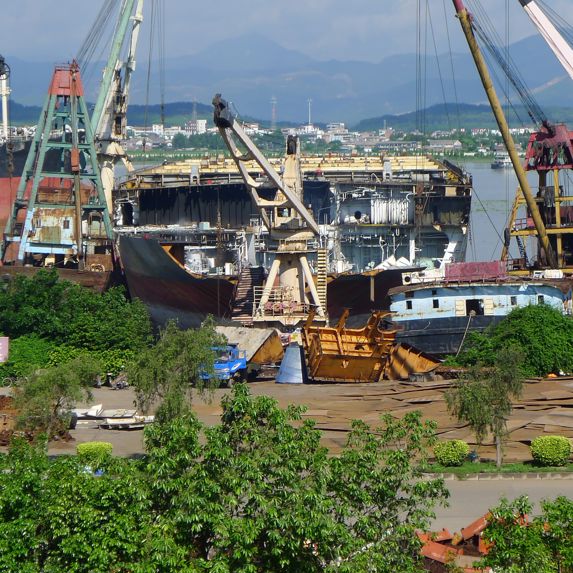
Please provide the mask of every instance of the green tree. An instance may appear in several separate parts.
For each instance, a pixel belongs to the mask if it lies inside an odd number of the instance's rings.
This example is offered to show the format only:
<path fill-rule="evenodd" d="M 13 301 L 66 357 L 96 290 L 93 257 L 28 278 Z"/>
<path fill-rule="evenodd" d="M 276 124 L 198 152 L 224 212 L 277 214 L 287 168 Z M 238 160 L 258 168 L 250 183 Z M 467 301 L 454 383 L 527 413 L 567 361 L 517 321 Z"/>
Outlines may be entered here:
<path fill-rule="evenodd" d="M 491 546 L 487 555 L 481 564 L 501 573 L 551 573 L 557 571 L 550 550 L 544 542 L 543 523 L 538 520 L 529 523 L 528 516 L 532 514 L 533 506 L 526 496 L 521 496 L 511 502 L 503 498 L 498 506 L 492 509 L 488 518 L 488 524 L 482 536 Z"/>
<path fill-rule="evenodd" d="M 7 362 L 0 364 L 0 378 L 3 379 L 7 377 L 14 379 L 28 375 L 36 369 L 47 365 L 51 354 L 54 349 L 54 344 L 47 340 L 33 334 L 23 336 L 10 340 L 9 358 Z"/>
<path fill-rule="evenodd" d="M 147 572 L 152 570 L 146 566 L 148 552 L 154 533 L 149 506 L 137 464 L 120 458 L 110 460 L 101 476 L 97 477 L 85 469 L 85 463 L 77 457 L 59 457 L 52 461 L 47 458 L 45 442 L 30 446 L 22 440 L 14 440 L 7 456 L 0 457 L 0 571 L 58 573 L 63 571 L 76 573 Z"/>
<path fill-rule="evenodd" d="M 160 402 L 156 414 L 158 420 L 163 420 L 186 413 L 190 407 L 193 388 L 203 389 L 208 384 L 202 374 L 212 372 L 215 355 L 211 347 L 223 344 L 224 340 L 216 331 L 213 324 L 209 321 L 199 329 L 180 330 L 174 322 L 169 322 L 161 332 L 157 343 L 152 347 L 144 348 L 129 365 L 127 369 L 129 383 L 135 388 L 138 406 L 146 413 L 154 403 Z"/>
<path fill-rule="evenodd" d="M 21 275 L 14 277 L 0 293 L 0 331 L 13 338 L 34 334 L 55 344 L 67 344 L 88 350 L 121 349 L 138 349 L 150 342 L 151 326 L 146 308 L 140 301 L 128 302 L 122 288 L 113 288 L 102 294 L 94 292 L 77 284 L 59 279 L 56 270 L 41 270 L 31 278 Z"/>
<path fill-rule="evenodd" d="M 355 422 L 341 457 L 331 458 L 320 444 L 320 433 L 310 420 L 302 420 L 302 408 L 291 406 L 283 410 L 269 397 L 252 397 L 246 385 L 240 383 L 223 401 L 222 424 L 205 429 L 191 413 L 146 428 L 147 472 L 157 479 L 148 479 L 157 527 L 170 534 L 169 552 L 173 559 L 173 570 L 192 559 L 198 571 L 207 568 L 222 572 L 361 572 L 420 571 L 420 546 L 415 530 L 427 528 L 435 505 L 445 500 L 447 491 L 440 479 L 420 479 L 426 467 L 426 452 L 435 435 L 435 424 L 421 422 L 420 413 L 409 413 L 401 421 L 385 416 L 381 427 L 371 428 L 360 422 Z"/>
<path fill-rule="evenodd" d="M 552 501 L 546 500 L 541 502 L 541 514 L 532 519 L 533 505 L 526 496 L 522 496 L 511 502 L 504 498 L 497 507 L 491 510 L 487 526 L 483 534 L 485 540 L 491 545 L 488 555 L 483 559 L 482 564 L 491 567 L 496 571 L 512 573 L 569 573 L 573 571 L 573 527 L 571 517 L 573 513 L 573 501 L 565 497 L 561 496 Z"/>
<path fill-rule="evenodd" d="M 542 514 L 534 519 L 542 529 L 542 538 L 545 544 L 549 549 L 557 566 L 556 570 L 560 573 L 573 573 L 573 501 L 563 496 L 559 496 L 553 501 L 547 500 L 541 501 Z"/>
<path fill-rule="evenodd" d="M 183 149 L 188 147 L 189 145 L 189 140 L 187 136 L 186 136 L 182 133 L 177 133 L 173 136 L 172 143 L 172 147 L 175 149 Z"/>
<path fill-rule="evenodd" d="M 483 334 L 472 334 L 457 359 L 458 363 L 467 366 L 482 362 L 489 365 L 496 364 L 500 350 L 516 346 L 524 350 L 523 373 L 529 376 L 545 376 L 549 373 L 568 372 L 573 372 L 573 321 L 558 310 L 547 305 L 542 304 L 528 306 L 515 309 L 497 325 Z"/>
<path fill-rule="evenodd" d="M 468 372 L 466 376 L 455 383 L 445 394 L 448 411 L 460 421 L 468 423 L 475 435 L 477 443 L 481 444 L 489 432 L 494 436 L 496 447 L 496 464 L 500 468 L 503 458 L 502 445 L 507 432 L 507 420 L 513 409 L 512 400 L 519 398 L 522 394 L 523 378 L 521 371 L 521 365 L 523 358 L 522 352 L 513 347 L 499 351 L 497 364 L 492 367 L 485 367 L 481 364 L 474 365 Z"/>
<path fill-rule="evenodd" d="M 38 518 L 41 514 L 40 506 L 45 484 L 44 476 L 50 464 L 45 452 L 45 441 L 31 447 L 21 438 L 13 441 L 7 456 L 0 456 L 0 571 L 33 573 L 39 570 L 32 556 L 40 541 L 37 535 Z"/>
<path fill-rule="evenodd" d="M 90 355 L 82 354 L 70 361 L 57 366 L 36 370 L 28 376 L 18 380 L 18 384 L 14 390 L 15 406 L 19 412 L 18 427 L 36 432 L 43 432 L 50 438 L 64 430 L 69 422 L 71 409 L 77 401 L 91 397 L 90 387 L 94 384 L 96 377 L 101 371 L 101 364 Z"/>
<path fill-rule="evenodd" d="M 340 457 L 332 459 L 320 444 L 321 434 L 312 421 L 302 418 L 303 408 L 292 406 L 282 410 L 270 397 L 252 397 L 246 385 L 240 384 L 223 400 L 221 424 L 206 428 L 191 411 L 145 428 L 146 456 L 140 460 L 106 458 L 99 464 L 104 473 L 97 478 L 80 457 L 47 459 L 45 443 L 36 446 L 14 441 L 8 455 L 0 457 L 0 571 L 99 573 L 172 573 L 210 571 L 222 573 L 336 573 L 422 572 L 419 541 L 414 531 L 428 527 L 434 505 L 444 501 L 447 494 L 441 479 L 422 479 L 428 442 L 433 440 L 436 425 L 422 422 L 419 413 L 408 413 L 401 421 L 386 416 L 378 429 L 356 422 Z"/>

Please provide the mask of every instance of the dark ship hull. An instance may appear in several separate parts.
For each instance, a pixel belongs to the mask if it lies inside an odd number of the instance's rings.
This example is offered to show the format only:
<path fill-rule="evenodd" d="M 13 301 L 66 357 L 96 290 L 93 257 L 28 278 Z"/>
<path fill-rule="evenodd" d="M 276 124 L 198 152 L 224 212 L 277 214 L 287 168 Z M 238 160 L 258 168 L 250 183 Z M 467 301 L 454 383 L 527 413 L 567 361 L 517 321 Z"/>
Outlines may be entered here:
<path fill-rule="evenodd" d="M 210 314 L 222 323 L 231 320 L 234 303 L 236 281 L 223 277 L 203 277 L 189 272 L 183 267 L 154 238 L 121 236 L 118 243 L 122 266 L 131 296 L 142 300 L 148 308 L 154 325 L 161 327 L 169 320 L 175 320 L 184 328 L 198 326 Z M 350 274 L 330 275 L 327 287 L 328 312 L 331 321 L 336 321 L 346 308 L 351 309 L 351 315 L 347 321 L 348 326 L 361 325 L 374 309 L 388 308 L 388 290 L 400 284 L 403 270 L 394 269 L 363 274 Z"/>
<path fill-rule="evenodd" d="M 0 178 L 19 177 L 23 172 L 28 154 L 32 143 L 32 139 L 15 139 L 5 144 L 0 146 Z"/>
<path fill-rule="evenodd" d="M 142 300 L 148 308 L 153 322 L 157 326 L 163 326 L 168 320 L 176 320 L 181 328 L 199 327 L 208 314 L 224 320 L 230 318 L 234 284 L 224 278 L 203 278 L 188 272 L 178 264 L 162 247 L 159 242 L 153 239 L 123 236 L 118 239 L 121 261 L 131 296 Z"/>
<path fill-rule="evenodd" d="M 156 323 L 161 324 L 168 318 L 177 316 L 187 324 L 198 324 L 208 313 L 224 319 L 239 315 L 233 286 L 221 276 L 233 277 L 240 283 L 245 269 L 269 269 L 277 248 L 261 221 L 257 206 L 242 182 L 222 164 L 213 172 L 200 173 L 198 166 L 181 164 L 136 173 L 129 183 L 119 189 L 118 207 L 121 214 L 119 249 L 130 293 L 147 304 Z M 365 323 L 373 310 L 388 309 L 388 289 L 400 285 L 403 271 L 464 258 L 471 201 L 471 178 L 463 172 L 428 160 L 398 158 L 394 172 L 384 164 L 385 173 L 373 178 L 369 171 L 352 173 L 346 179 L 362 178 L 361 183 L 331 183 L 324 174 L 305 173 L 303 203 L 308 206 L 321 229 L 316 243 L 329 251 L 330 264 L 327 288 L 327 311 L 333 323 L 347 307 L 351 310 L 349 325 Z M 247 322 L 252 316 L 252 305 L 239 318 Z M 274 192 L 263 185 L 257 191 L 261 197 Z M 341 158 L 329 158 L 330 163 L 335 166 Z"/>

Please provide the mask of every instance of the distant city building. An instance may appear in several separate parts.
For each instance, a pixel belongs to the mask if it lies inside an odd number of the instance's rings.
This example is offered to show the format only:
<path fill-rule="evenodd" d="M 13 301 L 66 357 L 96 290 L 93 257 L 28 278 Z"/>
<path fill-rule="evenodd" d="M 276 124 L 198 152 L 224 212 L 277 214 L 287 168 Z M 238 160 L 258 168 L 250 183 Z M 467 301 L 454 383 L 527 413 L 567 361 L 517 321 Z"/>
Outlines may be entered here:
<path fill-rule="evenodd" d="M 322 133 L 322 138 L 326 143 L 330 143 L 334 141 L 344 142 L 348 142 L 352 141 L 352 136 L 349 132 L 344 123 L 331 123 L 326 126 L 326 131 Z"/>
<path fill-rule="evenodd" d="M 185 133 L 183 128 L 179 126 L 175 126 L 173 127 L 165 128 L 163 134 L 165 138 L 167 138 L 171 139 L 176 135 L 181 133 Z"/>
<path fill-rule="evenodd" d="M 249 135 L 253 135 L 257 134 L 261 132 L 260 127 L 258 123 L 243 123 L 243 128 L 246 134 Z"/>
<path fill-rule="evenodd" d="M 428 145 L 427 147 L 429 151 L 437 152 L 458 151 L 462 150 L 462 143 L 458 140 L 454 140 L 440 139 L 438 140 L 428 140 Z"/>
<path fill-rule="evenodd" d="M 193 119 L 186 122 L 185 127 L 185 133 L 188 135 L 197 135 L 206 133 L 207 129 L 207 119 Z"/>

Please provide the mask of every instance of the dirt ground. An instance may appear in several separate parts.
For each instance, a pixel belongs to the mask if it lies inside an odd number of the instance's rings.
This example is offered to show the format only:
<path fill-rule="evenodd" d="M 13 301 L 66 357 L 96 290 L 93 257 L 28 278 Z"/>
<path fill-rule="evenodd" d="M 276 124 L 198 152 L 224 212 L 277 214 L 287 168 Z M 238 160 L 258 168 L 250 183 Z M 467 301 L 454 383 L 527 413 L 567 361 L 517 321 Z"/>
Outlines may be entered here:
<path fill-rule="evenodd" d="M 399 382 L 385 381 L 375 384 L 281 385 L 269 380 L 249 384 L 253 395 L 267 395 L 276 399 L 282 407 L 291 404 L 304 404 L 307 408 L 305 416 L 315 419 L 318 427 L 323 433 L 323 444 L 336 454 L 344 444 L 352 419 L 359 419 L 376 426 L 382 414 L 388 412 L 398 417 L 409 411 L 421 410 L 425 418 L 437 420 L 439 439 L 461 438 L 474 446 L 474 437 L 467 427 L 459 425 L 446 411 L 444 392 L 449 385 L 448 381 L 418 382 Z M 508 423 L 509 435 L 505 450 L 505 461 L 530 460 L 529 444 L 532 439 L 542 434 L 558 434 L 573 438 L 573 377 L 526 382 L 523 398 L 518 402 Z M 114 430 L 100 429 L 97 420 L 80 421 L 72 434 L 73 442 L 55 442 L 50 445 L 50 453 L 74 453 L 77 443 L 96 440 L 110 441 L 114 446 L 114 453 L 123 457 L 143 453 L 143 432 L 139 430 Z M 78 407 L 100 404 L 106 409 L 135 407 L 133 389 L 113 390 L 105 388 L 94 389 L 94 398 L 90 404 L 78 404 Z M 210 400 L 195 396 L 194 408 L 200 420 L 209 425 L 217 423 L 221 414 L 220 399 L 229 389 L 215 390 Z M 482 445 L 479 451 L 482 458 L 494 459 L 493 443 Z"/>

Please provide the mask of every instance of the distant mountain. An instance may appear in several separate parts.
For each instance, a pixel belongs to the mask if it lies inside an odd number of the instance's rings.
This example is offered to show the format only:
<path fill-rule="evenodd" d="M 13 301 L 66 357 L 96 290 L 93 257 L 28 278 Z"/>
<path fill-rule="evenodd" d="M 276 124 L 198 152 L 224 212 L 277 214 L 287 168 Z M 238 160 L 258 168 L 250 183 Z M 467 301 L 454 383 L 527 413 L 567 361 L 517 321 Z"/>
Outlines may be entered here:
<path fill-rule="evenodd" d="M 244 36 L 215 43 L 208 49 L 190 56 L 166 59 L 165 72 L 165 99 L 169 102 L 200 102 L 208 107 L 214 94 L 219 92 L 234 104 L 240 114 L 270 121 L 273 96 L 277 101 L 277 120 L 302 123 L 308 121 L 308 100 L 311 99 L 311 122 L 343 121 L 352 126 L 366 119 L 407 113 L 415 110 L 419 85 L 423 87 L 424 100 L 422 107 L 428 108 L 451 100 L 468 104 L 488 104 L 469 52 L 440 58 L 440 65 L 431 58 L 424 67 L 426 80 L 419 84 L 416 80 L 417 55 L 405 54 L 386 57 L 375 63 L 355 61 L 318 61 L 292 49 L 283 47 L 262 35 Z M 573 85 L 541 37 L 532 36 L 510 46 L 509 51 L 522 77 L 540 105 L 568 107 Z M 23 105 L 42 105 L 54 65 L 27 62 L 5 55 L 12 70 L 12 98 Z M 147 65 L 141 56 L 132 84 L 130 101 L 135 104 L 159 101 L 159 83 L 156 72 L 156 64 L 152 62 L 150 88 L 146 85 Z M 100 65 L 83 74 L 85 84 L 94 86 L 88 97 L 94 101 Z M 130 123 L 140 123 L 131 117 L 132 106 L 130 113 Z M 455 87 L 452 77 L 452 67 L 455 75 Z"/>
<path fill-rule="evenodd" d="M 481 105 L 448 103 L 435 105 L 419 112 L 413 112 L 397 115 L 388 114 L 383 116 L 362 120 L 354 127 L 358 131 L 376 131 L 388 126 L 405 131 L 413 131 L 421 128 L 425 134 L 433 131 L 463 127 L 469 129 L 481 127 L 488 128 L 497 128 L 496 121 L 489 105 Z M 567 108 L 548 106 L 545 110 L 547 118 L 552 122 L 566 123 L 573 127 L 573 107 Z M 521 125 L 527 121 L 527 113 L 524 107 L 519 106 L 504 112 L 511 125 Z"/>

